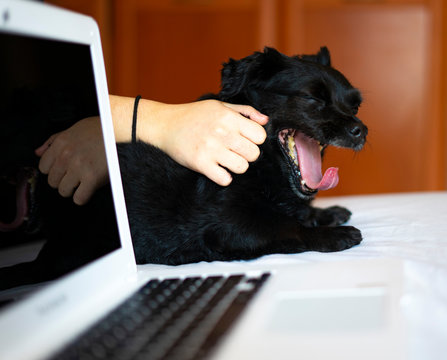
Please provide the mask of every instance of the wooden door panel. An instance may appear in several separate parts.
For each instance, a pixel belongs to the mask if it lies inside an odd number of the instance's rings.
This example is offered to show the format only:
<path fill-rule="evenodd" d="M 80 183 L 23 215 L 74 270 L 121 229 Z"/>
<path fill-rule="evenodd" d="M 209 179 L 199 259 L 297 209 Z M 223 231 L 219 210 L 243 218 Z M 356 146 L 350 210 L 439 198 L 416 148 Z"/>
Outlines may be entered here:
<path fill-rule="evenodd" d="M 148 98 L 166 102 L 179 102 L 192 101 L 204 93 L 218 91 L 220 84 L 220 72 L 222 63 L 230 57 L 236 58 L 243 57 L 258 49 L 259 41 L 258 34 L 259 2 L 247 0 L 241 1 L 214 1 L 206 2 L 194 1 L 186 3 L 175 1 L 162 2 L 129 0 L 124 1 L 116 0 L 115 5 L 115 62 L 116 92 L 122 95 L 134 96 L 139 93 Z"/>
<path fill-rule="evenodd" d="M 135 63 L 140 72 L 136 86 L 139 92 L 149 98 L 169 102 L 181 102 L 194 100 L 203 93 L 219 91 L 220 81 L 220 72 L 223 62 L 228 60 L 229 56 L 240 58 L 255 50 L 256 42 L 256 19 L 252 14 L 241 11 L 223 13 L 211 11 L 207 13 L 197 12 L 186 13 L 182 12 L 167 12 L 141 11 L 137 17 L 137 36 L 141 39 L 139 45 Z"/>

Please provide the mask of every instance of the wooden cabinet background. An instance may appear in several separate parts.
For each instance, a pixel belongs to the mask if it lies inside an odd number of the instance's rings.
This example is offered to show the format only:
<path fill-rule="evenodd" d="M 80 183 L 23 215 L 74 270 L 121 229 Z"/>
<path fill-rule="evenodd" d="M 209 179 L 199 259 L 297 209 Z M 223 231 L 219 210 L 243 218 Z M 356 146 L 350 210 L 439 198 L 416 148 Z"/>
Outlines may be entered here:
<path fill-rule="evenodd" d="M 198 1 L 117 0 L 114 4 L 116 41 L 114 51 L 115 70 L 113 82 L 120 94 L 134 96 L 138 93 L 147 98 L 168 102 L 178 102 L 193 101 L 203 94 L 212 91 L 218 91 L 221 65 L 230 55 L 235 58 L 246 56 L 258 48 L 258 30 L 260 26 L 258 16 L 260 2 L 242 0 Z"/>
<path fill-rule="evenodd" d="M 330 148 L 322 166 L 337 166 L 341 169 L 339 186 L 320 195 L 333 195 L 446 189 L 446 75 L 447 6 L 443 0 L 182 0 L 82 0 L 51 0 L 51 2 L 91 15 L 97 19 L 102 33 L 110 91 L 114 94 L 132 96 L 140 94 L 148 98 L 171 103 L 192 101 L 203 93 L 218 91 L 221 65 L 230 58 L 242 58 L 268 44 L 289 55 L 315 52 L 324 44 L 331 52 L 333 65 L 345 74 L 352 83 L 362 91 L 365 100 L 358 115 L 369 127 L 368 143 L 360 153 Z"/>

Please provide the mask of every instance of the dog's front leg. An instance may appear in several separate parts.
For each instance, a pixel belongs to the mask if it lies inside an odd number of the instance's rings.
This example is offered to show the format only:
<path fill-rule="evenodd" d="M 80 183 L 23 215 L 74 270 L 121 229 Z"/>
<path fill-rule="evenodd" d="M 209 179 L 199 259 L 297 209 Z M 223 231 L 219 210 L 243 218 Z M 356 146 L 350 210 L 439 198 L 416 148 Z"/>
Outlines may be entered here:
<path fill-rule="evenodd" d="M 252 231 L 241 231 L 242 227 L 235 227 L 226 232 L 223 228 L 216 232 L 209 232 L 206 237 L 205 243 L 210 251 L 210 258 L 206 261 L 219 260 L 252 259 L 265 255 L 278 253 L 285 254 L 298 253 L 308 251 L 331 252 L 344 250 L 360 243 L 362 239 L 361 231 L 351 226 L 338 226 L 330 227 L 326 226 L 310 227 L 306 227 L 301 225 L 290 218 L 273 224 L 267 222 L 258 226 Z"/>
<path fill-rule="evenodd" d="M 269 253 L 295 253 L 307 251 L 332 252 L 345 250 L 359 244 L 362 240 L 362 236 L 360 230 L 352 226 L 318 227 L 305 227 L 298 225 L 295 227 L 283 227 L 281 232 L 275 240 L 270 242 L 269 247 Z"/>
<path fill-rule="evenodd" d="M 300 222 L 303 226 L 308 227 L 331 226 L 337 226 L 345 223 L 349 220 L 352 213 L 347 209 L 343 207 L 337 206 L 332 206 L 332 207 L 321 209 L 323 208 L 310 207 L 306 218 Z"/>
<path fill-rule="evenodd" d="M 321 227 L 316 227 L 310 228 L 302 227 L 298 232 L 298 236 L 300 240 L 305 242 L 309 251 L 330 252 L 339 251 L 347 249 L 359 244 L 362 240 L 361 232 L 357 228 L 350 226 L 335 226 L 333 227 L 323 226 Z"/>

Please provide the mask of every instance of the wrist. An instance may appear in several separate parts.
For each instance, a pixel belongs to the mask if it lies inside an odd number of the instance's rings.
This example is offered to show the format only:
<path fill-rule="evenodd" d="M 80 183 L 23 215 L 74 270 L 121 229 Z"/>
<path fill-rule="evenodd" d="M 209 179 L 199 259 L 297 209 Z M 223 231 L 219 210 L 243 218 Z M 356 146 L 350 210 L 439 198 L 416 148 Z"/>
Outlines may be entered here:
<path fill-rule="evenodd" d="M 132 121 L 133 103 L 134 99 L 132 98 L 117 96 L 110 95 L 109 97 L 115 137 L 116 142 L 131 142 L 131 131 Z"/>
<path fill-rule="evenodd" d="M 140 99 L 137 109 L 137 115 L 135 131 L 136 139 L 142 141 L 158 146 L 161 142 L 160 138 L 163 133 L 163 127 L 166 126 L 164 117 L 168 116 L 169 108 L 173 106 L 145 99 Z M 109 95 L 112 117 L 116 142 L 132 142 L 133 117 L 135 106 L 135 98 Z"/>
<path fill-rule="evenodd" d="M 159 147 L 163 144 L 163 135 L 167 126 L 170 110 L 174 106 L 150 100 L 141 99 L 138 106 L 138 117 L 136 129 L 136 139 L 153 145 Z"/>
<path fill-rule="evenodd" d="M 134 105 L 132 123 L 132 127 L 131 131 L 132 131 L 131 135 L 132 139 L 131 138 L 132 143 L 135 143 L 137 140 L 136 130 L 137 126 L 138 114 L 138 105 L 141 98 L 141 95 L 137 95 L 134 101 Z"/>

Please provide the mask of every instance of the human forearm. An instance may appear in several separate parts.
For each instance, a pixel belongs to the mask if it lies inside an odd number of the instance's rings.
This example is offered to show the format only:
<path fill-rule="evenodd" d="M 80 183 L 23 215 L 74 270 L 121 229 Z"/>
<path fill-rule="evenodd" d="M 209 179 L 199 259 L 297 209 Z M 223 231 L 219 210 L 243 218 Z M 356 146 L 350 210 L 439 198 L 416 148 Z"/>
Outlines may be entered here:
<path fill-rule="evenodd" d="M 158 147 L 164 151 L 180 164 L 202 173 L 220 185 L 228 185 L 231 181 L 230 172 L 237 173 L 242 173 L 247 170 L 249 162 L 256 160 L 260 152 L 258 146 L 265 140 L 266 134 L 262 127 L 267 121 L 267 117 L 261 114 L 250 106 L 229 104 L 214 100 L 206 100 L 183 104 L 166 104 L 149 100 L 141 99 L 138 106 L 136 134 L 137 139 L 151 144 Z M 112 115 L 115 128 L 116 142 L 127 142 L 131 141 L 134 98 L 110 96 Z"/>

